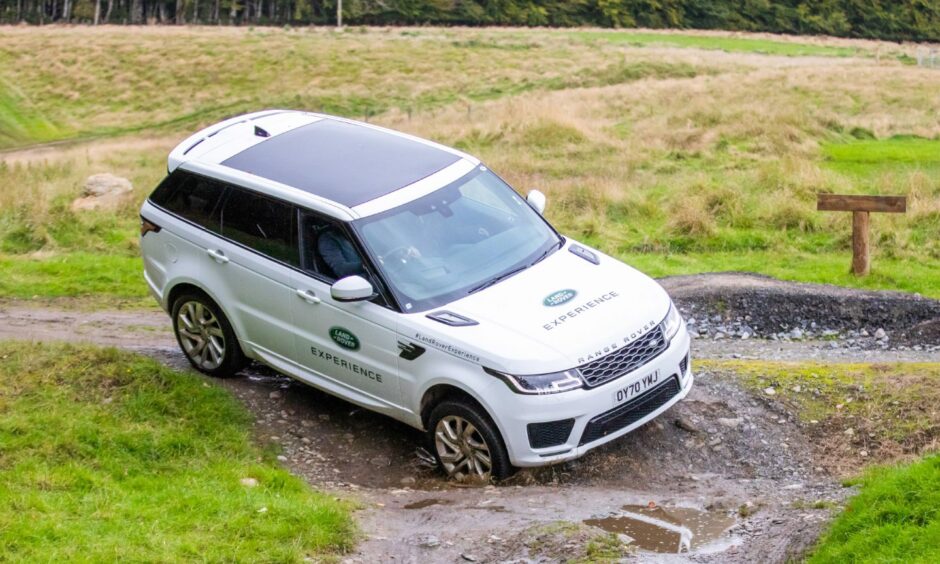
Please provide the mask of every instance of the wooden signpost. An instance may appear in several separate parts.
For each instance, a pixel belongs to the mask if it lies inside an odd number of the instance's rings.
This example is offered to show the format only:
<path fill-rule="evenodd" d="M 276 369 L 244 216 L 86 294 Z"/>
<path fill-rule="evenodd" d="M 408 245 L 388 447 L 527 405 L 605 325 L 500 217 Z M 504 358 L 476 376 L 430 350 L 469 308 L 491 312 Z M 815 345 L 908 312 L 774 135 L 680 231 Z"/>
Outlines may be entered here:
<path fill-rule="evenodd" d="M 864 276 L 868 274 L 870 269 L 870 245 L 869 216 L 870 212 L 906 213 L 906 196 L 867 196 L 824 194 L 818 194 L 817 211 L 853 211 L 853 249 L 852 272 L 857 276 Z"/>

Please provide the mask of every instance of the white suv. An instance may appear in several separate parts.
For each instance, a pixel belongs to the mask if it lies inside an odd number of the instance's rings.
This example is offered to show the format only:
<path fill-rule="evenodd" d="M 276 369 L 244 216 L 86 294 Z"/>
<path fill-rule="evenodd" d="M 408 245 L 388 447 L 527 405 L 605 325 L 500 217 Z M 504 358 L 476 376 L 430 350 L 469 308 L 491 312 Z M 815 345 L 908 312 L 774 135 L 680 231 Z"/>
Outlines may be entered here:
<path fill-rule="evenodd" d="M 444 471 L 458 479 L 503 478 L 516 466 L 537 466 L 572 459 L 647 422 L 687 395 L 692 385 L 688 333 L 669 297 L 655 281 L 613 258 L 559 235 L 541 216 L 546 198 L 534 190 L 525 200 L 474 157 L 448 147 L 367 124 L 314 113 L 274 110 L 237 117 L 203 130 L 182 142 L 168 157 L 168 175 L 142 207 L 141 245 L 147 283 L 155 297 L 169 313 L 181 348 L 196 368 L 212 376 L 231 376 L 250 358 L 351 402 L 425 430 Z"/>

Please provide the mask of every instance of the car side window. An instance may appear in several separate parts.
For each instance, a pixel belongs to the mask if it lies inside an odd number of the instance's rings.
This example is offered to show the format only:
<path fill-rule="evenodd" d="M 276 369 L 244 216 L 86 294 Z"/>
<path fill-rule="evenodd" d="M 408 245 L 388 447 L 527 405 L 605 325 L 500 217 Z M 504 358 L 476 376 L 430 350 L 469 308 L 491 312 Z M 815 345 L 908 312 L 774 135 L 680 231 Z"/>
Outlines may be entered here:
<path fill-rule="evenodd" d="M 300 266 L 299 254 L 294 223 L 296 214 L 294 208 L 291 204 L 261 195 L 244 189 L 233 187 L 223 206 L 221 216 L 221 234 L 226 237 L 270 257 L 293 266 Z"/>
<path fill-rule="evenodd" d="M 330 283 L 347 276 L 356 275 L 366 277 L 366 272 L 361 255 L 346 232 L 339 223 L 309 212 L 301 212 L 301 235 L 303 242 L 303 255 L 302 268 L 306 271 L 315 274 Z"/>
<path fill-rule="evenodd" d="M 150 197 L 151 202 L 166 210 L 214 232 L 220 232 L 219 204 L 225 189 L 224 184 L 178 170 L 166 178 L 158 187 Z"/>
<path fill-rule="evenodd" d="M 302 270 L 330 284 L 343 277 L 355 275 L 361 276 L 371 283 L 378 295 L 374 302 L 385 307 L 391 307 L 384 286 L 374 275 L 351 238 L 348 230 L 344 229 L 341 223 L 308 211 L 302 210 L 300 214 L 301 264 Z"/>

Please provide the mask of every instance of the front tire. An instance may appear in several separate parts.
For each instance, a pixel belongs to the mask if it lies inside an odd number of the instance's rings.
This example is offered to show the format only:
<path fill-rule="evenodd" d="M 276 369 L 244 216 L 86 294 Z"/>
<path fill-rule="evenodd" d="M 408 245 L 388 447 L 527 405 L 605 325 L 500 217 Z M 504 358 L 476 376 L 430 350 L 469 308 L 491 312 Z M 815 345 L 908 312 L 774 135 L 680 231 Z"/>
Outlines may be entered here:
<path fill-rule="evenodd" d="M 246 365 L 246 361 L 232 327 L 218 306 L 207 295 L 196 292 L 187 292 L 175 300 L 172 310 L 172 316 L 174 332 L 181 349 L 192 366 L 201 372 L 214 377 L 231 377 Z"/>
<path fill-rule="evenodd" d="M 495 425 L 483 409 L 473 402 L 460 399 L 442 401 L 433 409 L 429 418 L 428 437 L 434 453 L 442 469 L 452 478 L 460 482 L 471 481 L 486 482 L 492 480 L 500 480 L 509 476 L 514 470 L 509 460 L 508 453 Z"/>

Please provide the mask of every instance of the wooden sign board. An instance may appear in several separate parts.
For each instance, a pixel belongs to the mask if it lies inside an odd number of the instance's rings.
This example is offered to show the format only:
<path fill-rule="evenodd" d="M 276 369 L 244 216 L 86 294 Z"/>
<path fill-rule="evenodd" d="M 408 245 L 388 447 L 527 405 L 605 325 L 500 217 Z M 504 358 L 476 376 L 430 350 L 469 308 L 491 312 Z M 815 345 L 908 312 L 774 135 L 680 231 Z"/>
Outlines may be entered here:
<path fill-rule="evenodd" d="M 866 276 L 870 270 L 870 249 L 869 216 L 870 212 L 898 213 L 906 213 L 906 196 L 879 196 L 818 194 L 817 205 L 817 211 L 853 211 L 853 251 L 852 272 L 858 276 Z"/>
<path fill-rule="evenodd" d="M 906 196 L 877 196 L 822 194 L 818 194 L 817 211 L 853 211 L 899 213 L 906 213 Z"/>

